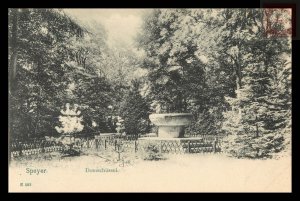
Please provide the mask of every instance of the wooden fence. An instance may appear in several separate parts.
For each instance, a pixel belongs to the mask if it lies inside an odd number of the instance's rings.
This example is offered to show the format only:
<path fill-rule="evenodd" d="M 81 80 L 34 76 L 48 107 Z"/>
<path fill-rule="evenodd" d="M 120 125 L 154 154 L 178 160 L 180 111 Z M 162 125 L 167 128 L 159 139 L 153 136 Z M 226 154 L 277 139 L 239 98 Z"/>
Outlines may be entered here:
<path fill-rule="evenodd" d="M 163 142 L 163 140 L 160 144 L 160 149 L 161 153 L 173 153 L 177 154 L 188 153 L 214 153 L 221 152 L 221 148 L 220 143 L 219 141 L 204 141 L 198 140 L 200 141 L 187 141 L 183 142 L 173 141 L 167 141 Z"/>
<path fill-rule="evenodd" d="M 116 150 L 121 149 L 125 152 L 137 152 L 140 148 L 139 146 L 138 135 L 128 136 L 122 136 L 113 135 L 109 136 L 103 136 L 105 137 L 98 136 L 95 138 L 78 138 L 74 139 L 74 148 L 78 149 L 83 151 L 92 149 L 97 151 L 110 150 Z M 215 153 L 221 151 L 221 145 L 223 136 L 218 136 L 206 135 L 198 136 L 199 140 L 187 141 L 182 142 L 176 141 L 162 141 L 157 145 L 159 149 L 162 153 L 176 153 L 174 154 L 183 153 Z M 63 151 L 64 144 L 51 141 L 47 141 L 43 139 L 39 140 L 34 140 L 19 142 L 16 141 L 11 144 L 11 154 L 12 158 L 26 155 L 30 155 L 50 152 L 59 151 Z"/>
<path fill-rule="evenodd" d="M 32 140 L 27 140 L 22 142 L 20 141 L 16 141 L 12 142 L 10 149 L 11 155 L 11 157 L 15 158 L 14 157 L 31 155 L 35 154 L 44 153 L 56 151 L 60 151 L 63 149 L 61 143 L 51 142 L 47 141 L 43 139 L 34 139 Z"/>

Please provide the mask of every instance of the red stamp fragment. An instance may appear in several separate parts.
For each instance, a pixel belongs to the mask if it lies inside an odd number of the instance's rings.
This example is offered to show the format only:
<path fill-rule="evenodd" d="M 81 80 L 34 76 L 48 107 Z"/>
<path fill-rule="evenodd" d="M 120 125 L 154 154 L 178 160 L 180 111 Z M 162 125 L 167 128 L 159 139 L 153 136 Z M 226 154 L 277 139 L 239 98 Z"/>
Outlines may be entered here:
<path fill-rule="evenodd" d="M 266 36 L 267 37 L 291 37 L 296 35 L 295 23 L 296 19 L 296 14 L 295 12 L 296 8 L 293 4 L 289 5 L 285 4 L 269 4 L 264 6 L 263 19 L 263 24 Z"/>

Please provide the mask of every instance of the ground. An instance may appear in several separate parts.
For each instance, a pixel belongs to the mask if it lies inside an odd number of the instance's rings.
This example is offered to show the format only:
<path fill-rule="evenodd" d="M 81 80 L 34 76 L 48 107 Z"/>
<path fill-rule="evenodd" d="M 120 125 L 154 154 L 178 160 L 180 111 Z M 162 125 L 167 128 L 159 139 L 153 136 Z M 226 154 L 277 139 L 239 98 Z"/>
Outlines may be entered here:
<path fill-rule="evenodd" d="M 63 158 L 55 157 L 51 160 L 44 160 L 40 161 L 34 160 L 12 161 L 9 168 L 9 190 L 15 192 L 41 192 L 49 191 L 52 192 L 68 192 L 72 191 L 81 192 L 121 192 L 125 191 L 136 192 L 156 192 L 160 191 L 169 192 L 261 192 L 291 192 L 291 157 L 285 157 L 275 160 L 268 159 L 264 160 L 260 160 L 238 159 L 219 154 L 204 154 L 172 155 L 168 156 L 166 160 L 156 161 L 144 161 L 137 158 L 125 159 L 124 163 L 116 161 L 112 155 L 110 159 L 100 157 L 94 154 L 90 154 L 77 157 Z M 86 168 L 93 169 L 98 169 L 102 172 L 86 172 Z M 36 169 L 42 169 L 39 173 L 37 172 L 30 174 L 25 171 L 33 171 Z M 104 172 L 103 169 L 108 170 L 117 170 L 117 172 Z"/>

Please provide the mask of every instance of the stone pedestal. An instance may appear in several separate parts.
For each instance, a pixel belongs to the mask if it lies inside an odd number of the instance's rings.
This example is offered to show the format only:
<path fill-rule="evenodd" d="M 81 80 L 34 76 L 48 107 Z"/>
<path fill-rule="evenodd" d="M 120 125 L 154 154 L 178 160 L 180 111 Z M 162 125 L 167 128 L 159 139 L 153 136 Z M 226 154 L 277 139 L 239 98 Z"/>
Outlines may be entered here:
<path fill-rule="evenodd" d="M 158 131 L 158 136 L 162 138 L 180 138 L 184 137 L 184 127 L 182 126 L 159 126 Z"/>

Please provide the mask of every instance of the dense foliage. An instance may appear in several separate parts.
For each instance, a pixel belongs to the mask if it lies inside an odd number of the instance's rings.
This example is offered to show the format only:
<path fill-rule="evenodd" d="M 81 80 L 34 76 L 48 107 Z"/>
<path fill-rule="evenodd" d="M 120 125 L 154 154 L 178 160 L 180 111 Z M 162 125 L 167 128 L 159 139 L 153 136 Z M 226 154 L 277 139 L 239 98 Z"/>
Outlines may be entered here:
<path fill-rule="evenodd" d="M 60 10 L 46 9 L 10 9 L 8 14 L 9 16 L 9 69 L 10 81 L 9 85 L 10 121 L 10 132 L 13 138 L 16 138 L 43 135 L 47 132 L 56 133 L 53 125 L 57 120 L 60 108 L 64 103 L 65 89 L 69 82 L 68 75 L 69 70 L 65 63 L 71 60 L 70 51 L 67 46 L 67 40 L 71 37 L 82 37 L 84 29 L 79 26 L 74 22 Z"/>
<path fill-rule="evenodd" d="M 219 134 L 223 133 L 234 135 L 234 144 L 244 148 L 250 152 L 255 152 L 254 157 L 264 157 L 275 150 L 265 143 L 273 143 L 272 139 L 278 139 L 277 149 L 280 150 L 284 143 L 282 139 L 290 139 L 291 99 L 291 77 L 290 58 L 291 43 L 290 38 L 266 34 L 266 29 L 262 20 L 265 14 L 263 10 L 257 9 L 160 9 L 154 11 L 145 17 L 142 34 L 139 39 L 139 44 L 145 51 L 147 56 L 143 66 L 149 70 L 149 80 L 150 84 L 149 97 L 158 102 L 161 106 L 156 112 L 193 112 L 195 120 L 187 130 L 188 133 L 205 134 Z M 276 16 L 287 17 L 280 9 Z M 225 146 L 231 154 L 235 146 Z M 245 152 L 244 156 L 249 157 L 253 155 Z M 262 146 L 254 146 L 255 143 Z"/>

